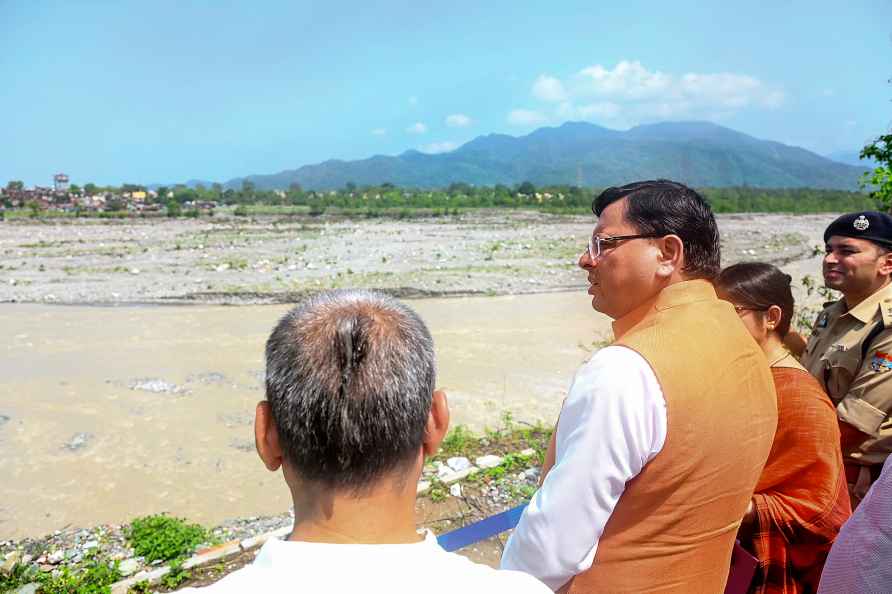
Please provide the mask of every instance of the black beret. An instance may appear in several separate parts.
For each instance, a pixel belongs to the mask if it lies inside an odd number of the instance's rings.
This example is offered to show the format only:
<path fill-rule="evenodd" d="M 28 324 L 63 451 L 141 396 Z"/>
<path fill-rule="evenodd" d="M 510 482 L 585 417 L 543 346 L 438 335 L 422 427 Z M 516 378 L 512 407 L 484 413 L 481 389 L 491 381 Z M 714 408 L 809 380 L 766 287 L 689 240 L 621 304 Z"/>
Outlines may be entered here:
<path fill-rule="evenodd" d="M 824 239 L 825 243 L 833 236 L 849 237 L 868 240 L 880 244 L 885 247 L 892 247 L 892 218 L 889 214 L 872 211 L 866 211 L 842 215 L 830 224 L 824 232 Z"/>

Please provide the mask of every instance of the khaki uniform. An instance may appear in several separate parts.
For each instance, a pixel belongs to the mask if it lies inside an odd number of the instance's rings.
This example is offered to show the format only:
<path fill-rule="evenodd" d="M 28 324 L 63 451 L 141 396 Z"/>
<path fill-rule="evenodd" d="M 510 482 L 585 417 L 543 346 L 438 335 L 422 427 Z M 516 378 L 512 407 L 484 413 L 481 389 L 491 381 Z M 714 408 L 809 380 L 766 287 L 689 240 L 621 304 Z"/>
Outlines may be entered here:
<path fill-rule="evenodd" d="M 848 311 L 844 300 L 828 303 L 818 317 L 801 360 L 804 367 L 819 380 L 835 405 L 839 419 L 870 436 L 856 451 L 844 453 L 846 464 L 870 465 L 882 464 L 892 451 L 892 283 Z M 871 333 L 882 322 L 885 328 L 870 341 L 862 359 L 864 344 Z"/>

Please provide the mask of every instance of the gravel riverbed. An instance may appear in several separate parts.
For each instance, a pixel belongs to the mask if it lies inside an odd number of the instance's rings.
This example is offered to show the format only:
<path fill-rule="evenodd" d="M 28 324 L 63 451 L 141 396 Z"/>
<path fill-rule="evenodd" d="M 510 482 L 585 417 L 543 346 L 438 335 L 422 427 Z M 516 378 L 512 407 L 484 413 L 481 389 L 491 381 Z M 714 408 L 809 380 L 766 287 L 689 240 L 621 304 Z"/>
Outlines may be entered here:
<path fill-rule="evenodd" d="M 322 217 L 219 217 L 200 219 L 63 220 L 20 220 L 0 222 L 0 302 L 82 304 L 185 303 L 194 302 L 235 304 L 289 302 L 308 291 L 346 286 L 384 289 L 402 297 L 484 294 L 489 295 L 545 292 L 583 287 L 585 278 L 574 265 L 593 228 L 594 216 L 558 216 L 525 211 L 479 211 L 453 217 L 401 220 L 356 220 Z M 834 215 L 765 215 L 719 215 L 725 264 L 749 258 L 784 263 L 807 258 L 820 243 L 820 233 Z"/>

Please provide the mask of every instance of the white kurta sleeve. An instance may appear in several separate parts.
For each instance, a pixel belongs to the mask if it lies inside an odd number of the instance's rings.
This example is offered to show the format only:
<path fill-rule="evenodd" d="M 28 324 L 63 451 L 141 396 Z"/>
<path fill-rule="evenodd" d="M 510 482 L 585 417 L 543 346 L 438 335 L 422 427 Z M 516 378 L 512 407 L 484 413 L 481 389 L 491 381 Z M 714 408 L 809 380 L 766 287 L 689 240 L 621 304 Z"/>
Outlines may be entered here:
<path fill-rule="evenodd" d="M 509 539 L 501 561 L 501 568 L 524 571 L 535 576 L 554 590 L 591 566 L 604 528 L 628 481 L 640 473 L 645 464 L 660 452 L 666 439 L 667 427 L 666 402 L 652 368 L 637 352 L 622 346 L 610 346 L 599 351 L 578 370 L 561 411 L 557 428 L 555 464 L 525 511 L 516 529 Z"/>

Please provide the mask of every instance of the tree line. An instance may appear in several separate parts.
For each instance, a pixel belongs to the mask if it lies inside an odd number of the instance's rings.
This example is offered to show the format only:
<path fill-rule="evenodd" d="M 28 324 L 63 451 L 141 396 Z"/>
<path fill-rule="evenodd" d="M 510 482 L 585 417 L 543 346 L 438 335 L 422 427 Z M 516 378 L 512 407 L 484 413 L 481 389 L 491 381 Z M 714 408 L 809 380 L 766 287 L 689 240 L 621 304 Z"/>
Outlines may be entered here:
<path fill-rule="evenodd" d="M 427 189 L 400 187 L 387 183 L 360 187 L 350 182 L 338 190 L 323 191 L 305 190 L 298 184 L 293 184 L 286 190 L 263 190 L 246 180 L 239 188 L 224 188 L 221 184 L 186 186 L 158 187 L 150 199 L 165 208 L 172 217 L 185 212 L 185 205 L 205 202 L 240 207 L 235 214 L 247 214 L 252 206 L 282 206 L 301 207 L 311 214 L 321 214 L 329 210 L 374 216 L 390 212 L 420 209 L 447 213 L 476 208 L 502 208 L 531 209 L 555 213 L 589 213 L 593 198 L 602 190 L 571 185 L 551 185 L 537 186 L 528 181 L 514 185 L 476 186 L 465 183 L 454 183 L 445 188 Z M 863 192 L 805 188 L 771 189 L 748 187 L 700 188 L 717 213 L 762 212 L 785 212 L 798 213 L 854 211 L 879 207 L 882 202 Z M 124 195 L 148 189 L 144 186 L 129 183 L 118 186 L 99 186 L 89 183 L 81 188 L 72 184 L 69 192 L 79 194 L 93 195 L 104 193 L 113 195 L 106 210 L 125 210 Z"/>
<path fill-rule="evenodd" d="M 590 213 L 592 201 L 601 190 L 570 185 L 551 185 L 538 187 L 528 181 L 517 185 L 474 186 L 457 182 L 445 188 L 435 189 L 402 188 L 389 183 L 359 187 L 350 183 L 335 191 L 305 191 L 295 183 L 286 191 L 258 190 L 248 181 L 239 189 L 207 188 L 200 186 L 172 191 L 170 199 L 180 203 L 211 200 L 226 205 L 271 205 L 308 207 L 310 213 L 319 214 L 330 208 L 345 211 L 373 211 L 400 209 L 431 209 L 447 211 L 477 208 L 511 208 L 532 209 L 558 213 Z M 721 213 L 748 212 L 840 212 L 873 208 L 870 196 L 861 192 L 804 188 L 772 189 L 745 187 L 699 189 L 715 211 Z"/>

